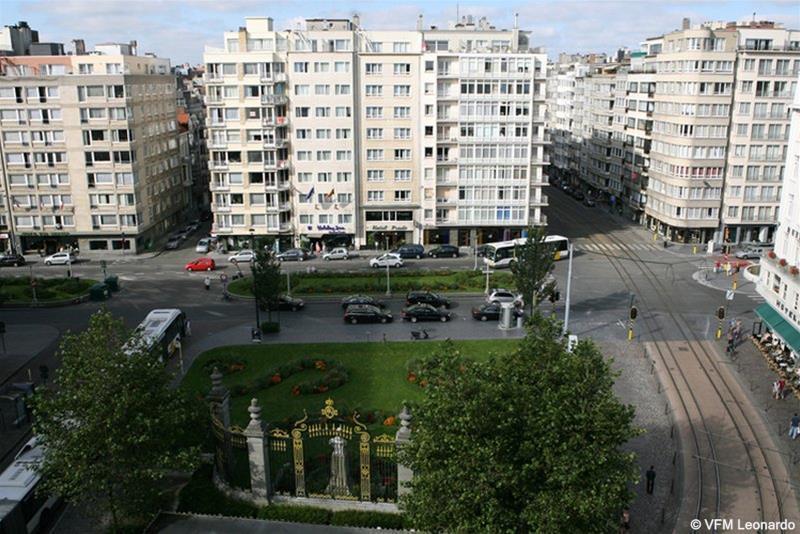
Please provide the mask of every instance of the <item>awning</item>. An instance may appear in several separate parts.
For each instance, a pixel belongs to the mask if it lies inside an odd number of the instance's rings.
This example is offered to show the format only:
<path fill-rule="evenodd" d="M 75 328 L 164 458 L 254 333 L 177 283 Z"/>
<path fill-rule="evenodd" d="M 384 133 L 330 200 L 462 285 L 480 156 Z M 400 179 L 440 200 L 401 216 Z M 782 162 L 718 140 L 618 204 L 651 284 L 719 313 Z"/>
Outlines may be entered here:
<path fill-rule="evenodd" d="M 759 305 L 755 310 L 756 313 L 778 337 L 796 353 L 800 354 L 800 331 L 790 323 L 786 321 L 780 313 L 767 303 Z"/>

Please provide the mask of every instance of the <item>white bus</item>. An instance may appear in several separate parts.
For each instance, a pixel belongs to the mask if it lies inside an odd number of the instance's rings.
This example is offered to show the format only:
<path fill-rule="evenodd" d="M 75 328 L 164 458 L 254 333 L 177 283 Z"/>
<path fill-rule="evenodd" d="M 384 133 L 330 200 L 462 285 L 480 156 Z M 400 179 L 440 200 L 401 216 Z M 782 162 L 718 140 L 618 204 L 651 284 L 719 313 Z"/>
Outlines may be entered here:
<path fill-rule="evenodd" d="M 182 339 L 187 335 L 186 316 L 180 309 L 155 309 L 150 312 L 136 330 L 148 348 L 163 361 L 167 359 L 174 353 Z"/>
<path fill-rule="evenodd" d="M 60 503 L 60 498 L 37 495 L 36 490 L 40 482 L 41 478 L 36 469 L 37 464 L 41 461 L 44 451 L 43 447 L 38 445 L 37 438 L 33 437 L 17 454 L 12 464 L 0 474 L 0 534 L 34 533 L 52 521 L 56 510 Z"/>
<path fill-rule="evenodd" d="M 519 238 L 513 240 L 488 244 L 486 245 L 487 249 L 484 258 L 484 263 L 491 268 L 502 268 L 509 267 L 516 259 L 516 248 L 527 243 L 527 238 Z M 544 242 L 548 244 L 552 248 L 555 261 L 569 257 L 569 239 L 563 236 L 552 235 L 544 237 Z"/>

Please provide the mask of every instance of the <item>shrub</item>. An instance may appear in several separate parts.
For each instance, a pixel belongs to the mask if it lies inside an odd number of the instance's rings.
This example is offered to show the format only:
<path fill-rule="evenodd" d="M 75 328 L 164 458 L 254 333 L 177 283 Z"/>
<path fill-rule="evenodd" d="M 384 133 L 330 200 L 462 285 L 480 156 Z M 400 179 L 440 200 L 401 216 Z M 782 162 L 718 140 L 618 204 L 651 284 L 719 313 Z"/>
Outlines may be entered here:
<path fill-rule="evenodd" d="M 267 334 L 274 333 L 278 333 L 280 330 L 280 323 L 276 322 L 265 321 L 261 323 L 261 331 Z"/>
<path fill-rule="evenodd" d="M 178 511 L 202 514 L 248 517 L 252 518 L 256 516 L 258 509 L 254 505 L 234 499 L 229 498 L 215 487 L 211 479 L 211 466 L 204 465 L 196 471 L 189 482 L 180 492 Z"/>
<path fill-rule="evenodd" d="M 326 525 L 330 523 L 331 512 L 325 509 L 306 506 L 278 505 L 272 505 L 260 509 L 257 516 L 259 519 L 305 523 Z"/>
<path fill-rule="evenodd" d="M 378 528 L 402 530 L 405 526 L 404 516 L 398 514 L 370 511 L 341 510 L 333 512 L 330 521 L 330 525 L 372 528 Z"/>

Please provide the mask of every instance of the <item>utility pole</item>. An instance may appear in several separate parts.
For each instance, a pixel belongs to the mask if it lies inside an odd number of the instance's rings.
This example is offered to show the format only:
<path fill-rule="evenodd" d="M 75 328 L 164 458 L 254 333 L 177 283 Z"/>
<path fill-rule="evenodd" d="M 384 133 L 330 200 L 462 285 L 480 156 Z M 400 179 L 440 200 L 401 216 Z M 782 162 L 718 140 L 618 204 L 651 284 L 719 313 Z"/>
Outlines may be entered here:
<path fill-rule="evenodd" d="M 563 330 L 563 334 L 566 335 L 568 331 L 570 309 L 571 287 L 572 264 L 573 256 L 573 246 L 570 242 L 569 249 L 568 269 L 566 290 L 565 313 L 564 323 Z"/>
<path fill-rule="evenodd" d="M 390 265 L 388 259 L 386 261 L 386 280 L 387 284 L 386 291 L 386 296 L 389 297 L 391 296 L 390 279 Z"/>

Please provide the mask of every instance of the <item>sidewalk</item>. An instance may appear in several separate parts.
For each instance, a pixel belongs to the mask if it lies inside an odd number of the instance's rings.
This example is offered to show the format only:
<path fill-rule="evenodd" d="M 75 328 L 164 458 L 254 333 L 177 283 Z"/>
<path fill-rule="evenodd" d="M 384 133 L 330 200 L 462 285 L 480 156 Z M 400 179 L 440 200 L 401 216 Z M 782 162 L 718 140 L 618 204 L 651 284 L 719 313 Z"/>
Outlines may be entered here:
<path fill-rule="evenodd" d="M 732 289 L 733 275 L 726 275 L 724 271 L 714 272 L 713 268 L 709 267 L 693 272 L 692 279 L 701 285 L 720 291 L 727 291 Z M 737 277 L 737 287 L 734 293 L 748 296 L 757 297 L 758 295 L 755 284 L 744 277 L 741 271 Z"/>

